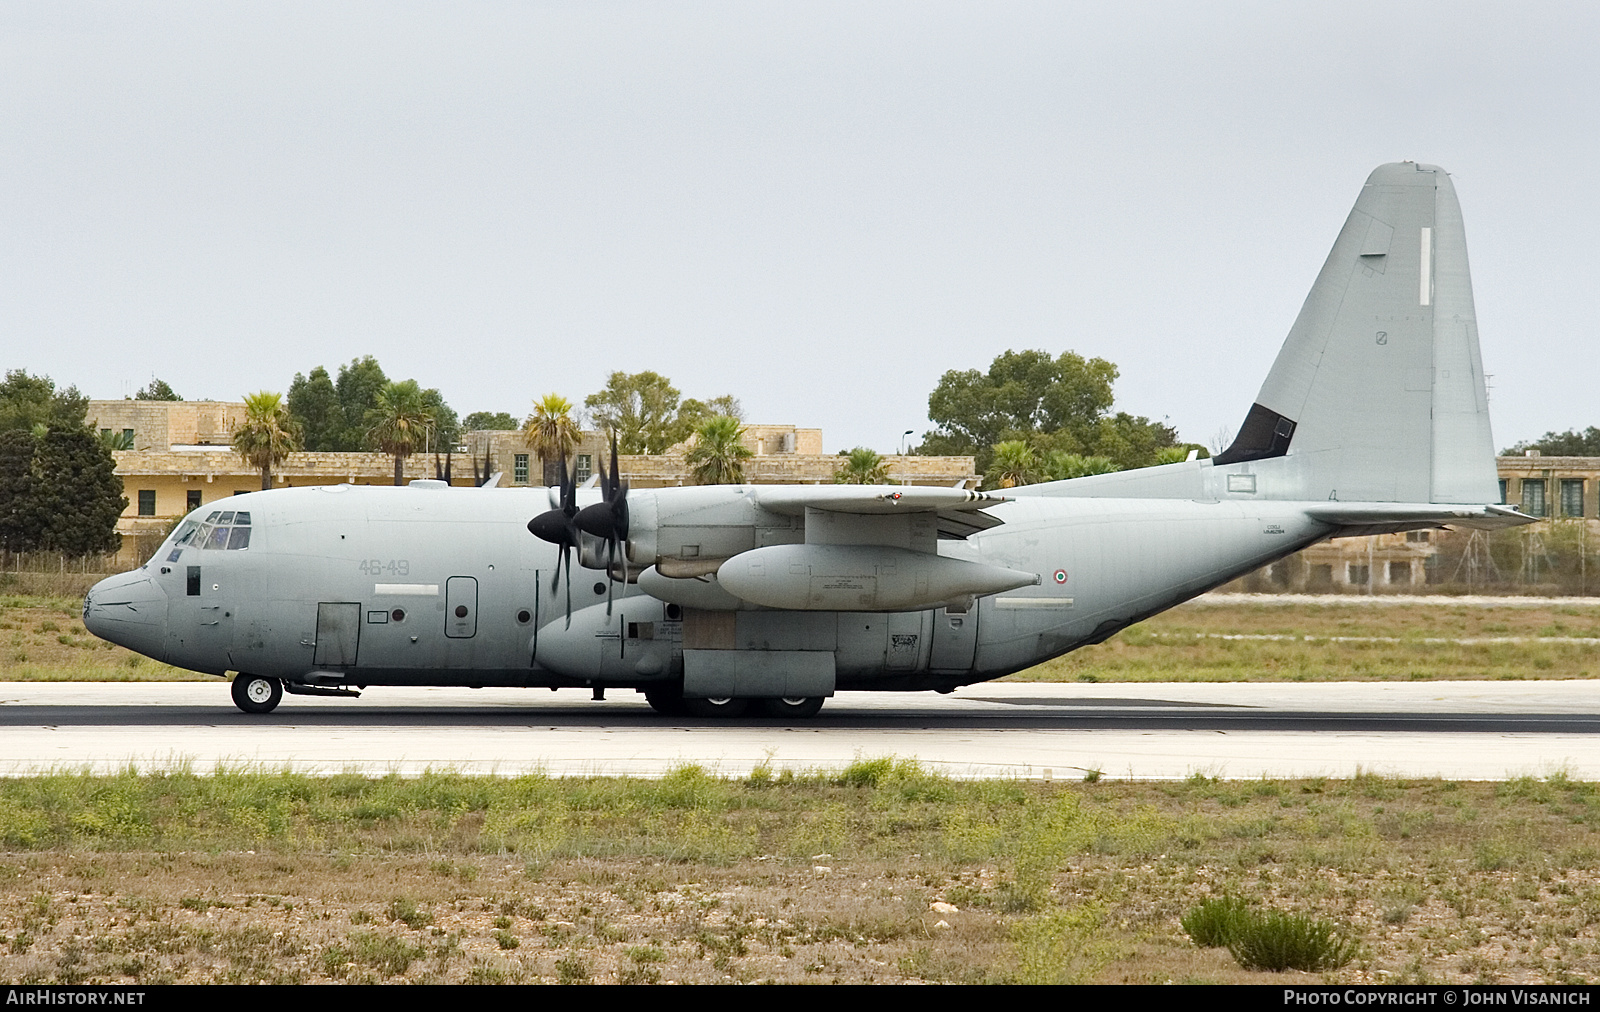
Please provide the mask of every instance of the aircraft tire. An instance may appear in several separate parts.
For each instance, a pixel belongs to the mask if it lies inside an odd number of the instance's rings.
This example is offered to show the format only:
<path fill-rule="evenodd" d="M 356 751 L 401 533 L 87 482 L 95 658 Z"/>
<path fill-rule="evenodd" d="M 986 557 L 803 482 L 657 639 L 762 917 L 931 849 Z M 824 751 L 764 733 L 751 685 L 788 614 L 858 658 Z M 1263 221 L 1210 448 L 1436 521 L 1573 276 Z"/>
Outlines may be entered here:
<path fill-rule="evenodd" d="M 824 697 L 786 697 L 784 698 L 767 698 L 759 701 L 759 705 L 767 716 L 779 718 L 794 719 L 810 718 L 819 712 L 824 702 Z"/>
<path fill-rule="evenodd" d="M 687 698 L 681 700 L 688 715 L 703 718 L 736 718 L 744 715 L 749 707 L 750 699 L 725 697 L 709 699 Z"/>
<path fill-rule="evenodd" d="M 233 680 L 231 689 L 233 701 L 243 712 L 253 714 L 265 714 L 274 710 L 281 701 L 283 694 L 282 684 L 278 679 L 241 673 Z"/>
<path fill-rule="evenodd" d="M 647 689 L 644 694 L 649 705 L 659 714 L 665 716 L 684 716 L 687 712 L 685 702 L 680 693 L 676 688 Z"/>

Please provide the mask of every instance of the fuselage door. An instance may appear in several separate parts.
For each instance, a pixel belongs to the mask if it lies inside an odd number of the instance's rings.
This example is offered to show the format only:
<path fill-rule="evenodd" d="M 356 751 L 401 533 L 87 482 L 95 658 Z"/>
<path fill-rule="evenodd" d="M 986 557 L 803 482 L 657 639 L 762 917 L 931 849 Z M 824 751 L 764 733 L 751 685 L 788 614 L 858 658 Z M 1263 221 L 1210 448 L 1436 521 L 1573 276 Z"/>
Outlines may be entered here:
<path fill-rule="evenodd" d="M 360 635 L 361 603 L 340 603 L 320 602 L 318 606 L 317 626 L 313 664 L 319 667 L 341 667 L 355 665 Z"/>
<path fill-rule="evenodd" d="M 470 577 L 457 576 L 448 578 L 446 588 L 446 637 L 460 639 L 473 637 L 476 632 L 477 594 L 477 579 Z"/>
<path fill-rule="evenodd" d="M 932 640 L 929 666 L 932 671 L 958 672 L 970 670 L 974 663 L 977 638 L 979 608 L 975 605 L 966 614 L 954 614 L 942 608 L 932 611 Z"/>

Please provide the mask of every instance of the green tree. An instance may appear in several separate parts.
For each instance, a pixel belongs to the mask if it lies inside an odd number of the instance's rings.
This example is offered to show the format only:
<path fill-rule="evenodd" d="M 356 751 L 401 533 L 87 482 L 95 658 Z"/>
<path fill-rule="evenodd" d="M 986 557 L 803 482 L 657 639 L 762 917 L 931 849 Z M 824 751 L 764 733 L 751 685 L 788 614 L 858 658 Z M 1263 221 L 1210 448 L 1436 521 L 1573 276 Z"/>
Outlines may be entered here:
<path fill-rule="evenodd" d="M 1054 451 L 1110 457 L 1122 468 L 1153 465 L 1156 451 L 1177 441 L 1175 429 L 1128 413 L 1109 414 L 1118 371 L 1112 363 L 1098 358 L 1087 359 L 1070 351 L 1053 358 L 1044 351 L 1008 351 L 996 357 L 986 373 L 973 370 L 946 372 L 929 398 L 929 417 L 939 426 L 925 435 L 919 453 L 974 454 L 979 472 L 988 473 L 998 444 L 1020 440 L 1030 443 L 1037 455 Z"/>
<path fill-rule="evenodd" d="M 549 481 L 552 462 L 559 462 L 569 456 L 581 438 L 581 431 L 572 414 L 573 406 L 570 401 L 556 393 L 549 393 L 534 402 L 534 410 L 527 418 L 523 427 L 524 436 L 541 460 L 545 479 Z"/>
<path fill-rule="evenodd" d="M 510 431 L 522 428 L 511 414 L 506 412 L 472 412 L 462 422 L 462 428 L 466 431 L 481 431 L 485 430 L 500 431 Z"/>
<path fill-rule="evenodd" d="M 372 413 L 380 409 L 379 397 L 390 381 L 375 359 L 371 355 L 352 360 L 347 366 L 341 366 L 334 386 L 344 420 L 338 445 L 332 448 L 342 451 L 358 451 L 368 448 Z"/>
<path fill-rule="evenodd" d="M 696 485 L 739 484 L 744 481 L 744 462 L 753 456 L 753 452 L 742 444 L 744 429 L 737 418 L 730 416 L 717 416 L 702 423 L 695 433 L 695 443 L 685 457 Z"/>
<path fill-rule="evenodd" d="M 300 448 L 302 441 L 298 425 L 289 412 L 281 394 L 265 391 L 245 396 L 245 421 L 234 431 L 233 448 L 242 460 L 260 472 L 262 491 L 271 489 L 271 468 L 286 461 L 290 453 Z"/>
<path fill-rule="evenodd" d="M 1503 451 L 1503 455 L 1522 456 L 1529 450 L 1535 450 L 1546 456 L 1600 456 L 1600 428 L 1592 426 L 1581 432 L 1575 429 L 1564 432 L 1548 432 L 1538 440 L 1520 442 Z"/>
<path fill-rule="evenodd" d="M 39 542 L 38 513 L 33 502 L 35 485 L 33 464 L 36 439 L 29 429 L 0 430 L 0 549 L 10 552 L 30 551 Z"/>
<path fill-rule="evenodd" d="M 183 401 L 182 397 L 175 392 L 169 384 L 153 376 L 151 382 L 133 396 L 135 400 L 156 401 Z"/>
<path fill-rule="evenodd" d="M 377 391 L 375 407 L 368 412 L 366 436 L 369 446 L 395 458 L 394 485 L 403 485 L 404 459 L 427 444 L 433 420 L 422 390 L 414 379 L 388 383 Z"/>
<path fill-rule="evenodd" d="M 857 447 L 842 455 L 845 460 L 835 469 L 834 482 L 840 484 L 882 485 L 888 482 L 887 464 L 877 452 L 865 447 Z"/>
<path fill-rule="evenodd" d="M 289 388 L 287 402 L 289 412 L 302 431 L 305 449 L 322 452 L 335 451 L 341 448 L 346 426 L 344 412 L 332 379 L 324 367 L 318 366 L 307 375 L 297 373 Z"/>
<path fill-rule="evenodd" d="M 743 423 L 744 417 L 741 401 L 731 395 L 724 395 L 704 401 L 691 398 L 682 402 L 665 438 L 668 447 L 690 440 L 700 426 L 712 418 L 720 416 L 734 417 Z"/>
<path fill-rule="evenodd" d="M 433 417 L 430 450 L 453 449 L 460 444 L 462 429 L 457 413 L 447 404 L 439 390 L 435 388 L 430 388 L 423 391 L 423 400 Z"/>
<path fill-rule="evenodd" d="M 88 398 L 72 386 L 58 392 L 52 379 L 44 376 L 31 376 L 24 370 L 9 370 L 0 384 L 0 431 L 16 429 L 30 430 L 39 424 L 53 430 L 85 426 Z"/>
<path fill-rule="evenodd" d="M 681 440 L 676 427 L 680 394 L 667 378 L 652 371 L 630 374 L 618 371 L 611 374 L 604 389 L 586 398 L 585 403 L 597 425 L 614 433 L 623 454 L 658 454 Z"/>
<path fill-rule="evenodd" d="M 989 468 L 985 472 L 985 488 L 1008 488 L 1035 483 L 1041 479 L 1042 473 L 1038 457 L 1033 448 L 1024 440 L 1008 440 L 994 445 Z"/>
<path fill-rule="evenodd" d="M 120 543 L 115 525 L 128 504 L 112 458 L 93 433 L 82 425 L 64 428 L 51 428 L 37 443 L 33 460 L 32 529 L 37 532 L 36 548 L 76 555 L 116 551 Z"/>

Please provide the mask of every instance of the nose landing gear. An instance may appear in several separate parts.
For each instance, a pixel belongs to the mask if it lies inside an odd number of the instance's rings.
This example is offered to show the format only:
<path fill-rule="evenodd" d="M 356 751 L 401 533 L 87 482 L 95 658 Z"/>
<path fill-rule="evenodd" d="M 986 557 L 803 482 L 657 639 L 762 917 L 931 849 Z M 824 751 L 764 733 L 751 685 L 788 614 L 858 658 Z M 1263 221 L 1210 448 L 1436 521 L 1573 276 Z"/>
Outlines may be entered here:
<path fill-rule="evenodd" d="M 282 699 L 283 693 L 282 683 L 278 679 L 241 673 L 233 680 L 231 689 L 233 701 L 242 711 L 252 714 L 265 714 L 275 709 Z"/>

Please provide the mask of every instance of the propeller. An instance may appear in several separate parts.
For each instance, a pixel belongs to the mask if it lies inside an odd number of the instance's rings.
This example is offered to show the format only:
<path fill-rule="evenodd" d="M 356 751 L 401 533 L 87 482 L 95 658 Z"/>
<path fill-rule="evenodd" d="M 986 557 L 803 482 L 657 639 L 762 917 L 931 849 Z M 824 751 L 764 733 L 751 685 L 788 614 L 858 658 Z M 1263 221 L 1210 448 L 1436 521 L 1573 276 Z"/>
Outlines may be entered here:
<path fill-rule="evenodd" d="M 435 451 L 435 479 L 444 481 L 447 485 L 451 483 L 451 451 L 448 449 L 441 466 L 439 454 Z"/>
<path fill-rule="evenodd" d="M 615 582 L 616 560 L 621 557 L 623 582 L 627 583 L 628 567 L 626 547 L 628 532 L 627 483 L 620 479 L 617 439 L 613 430 L 611 446 L 610 474 L 602 468 L 599 482 L 603 500 L 579 511 L 574 521 L 579 530 L 605 540 L 607 548 L 607 571 L 610 582 Z M 608 582 L 607 603 L 607 615 L 611 615 L 612 601 L 612 588 Z"/>
<path fill-rule="evenodd" d="M 567 580 L 566 607 L 566 626 L 570 629 L 571 613 L 571 553 L 578 547 L 580 530 L 574 519 L 580 515 L 576 502 L 576 483 L 570 478 L 565 455 L 561 463 L 561 479 L 558 507 L 541 514 L 529 521 L 527 526 L 530 533 L 544 541 L 557 545 L 559 549 L 559 557 L 552 584 L 552 594 L 560 585 L 563 565 L 565 567 Z"/>

